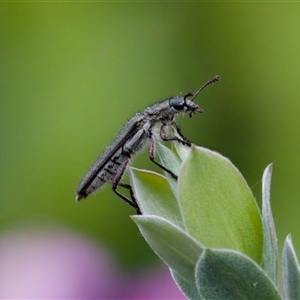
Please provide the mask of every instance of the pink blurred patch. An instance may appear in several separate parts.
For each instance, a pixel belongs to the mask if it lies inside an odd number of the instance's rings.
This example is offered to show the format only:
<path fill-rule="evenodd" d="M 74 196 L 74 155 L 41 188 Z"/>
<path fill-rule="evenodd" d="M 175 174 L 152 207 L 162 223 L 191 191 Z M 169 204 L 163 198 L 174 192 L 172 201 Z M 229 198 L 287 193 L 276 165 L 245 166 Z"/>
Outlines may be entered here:
<path fill-rule="evenodd" d="M 156 269 L 151 271 L 149 270 L 139 274 L 137 274 L 131 278 L 131 283 L 127 285 L 131 288 L 128 294 L 124 299 L 137 299 L 141 300 L 156 299 L 187 299 L 181 292 L 173 280 L 168 268 L 165 267 L 161 269 Z"/>
<path fill-rule="evenodd" d="M 104 250 L 73 232 L 58 228 L 51 229 L 40 226 L 29 228 L 24 228 L 8 232 L 4 236 L 0 236 L 0 299 L 100 299 L 185 299 L 173 281 L 167 267 L 151 271 L 142 269 L 139 273 L 133 274 L 129 272 L 125 273 L 115 268 L 112 257 Z"/>
<path fill-rule="evenodd" d="M 8 233 L 4 236 L 0 237 L 0 298 L 27 298 L 44 299 L 48 298 L 65 299 L 95 298 L 94 299 L 114 298 L 114 287 L 115 275 L 112 269 L 113 264 L 109 257 L 103 250 L 73 233 L 61 229 L 55 230 L 44 229 L 37 231 L 35 226 L 35 229 L 29 228 Z"/>

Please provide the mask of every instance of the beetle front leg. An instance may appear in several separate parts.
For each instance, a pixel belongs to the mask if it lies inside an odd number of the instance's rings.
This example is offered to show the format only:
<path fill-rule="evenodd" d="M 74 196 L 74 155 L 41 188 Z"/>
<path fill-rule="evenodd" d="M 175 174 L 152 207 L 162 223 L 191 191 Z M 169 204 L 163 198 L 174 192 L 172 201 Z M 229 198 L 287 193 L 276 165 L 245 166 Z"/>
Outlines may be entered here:
<path fill-rule="evenodd" d="M 189 147 L 190 147 L 192 143 L 185 137 L 183 135 L 181 132 L 181 131 L 176 123 L 174 123 L 176 132 L 177 132 L 180 137 L 179 139 L 179 137 L 175 135 L 171 137 L 167 137 L 165 131 L 165 127 L 167 127 L 167 126 L 163 124 L 160 129 L 160 136 L 162 140 L 167 141 L 176 141 L 185 145 Z"/>

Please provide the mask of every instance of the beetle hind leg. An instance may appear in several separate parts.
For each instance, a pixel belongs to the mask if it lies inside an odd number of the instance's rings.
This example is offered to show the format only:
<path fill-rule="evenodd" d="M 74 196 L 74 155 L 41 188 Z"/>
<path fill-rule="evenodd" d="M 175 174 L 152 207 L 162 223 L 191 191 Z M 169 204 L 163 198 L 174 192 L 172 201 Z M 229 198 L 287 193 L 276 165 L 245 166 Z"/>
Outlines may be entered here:
<path fill-rule="evenodd" d="M 142 214 L 140 209 L 136 201 L 131 185 L 120 182 L 121 179 L 125 171 L 127 165 L 129 161 L 129 158 L 123 162 L 118 169 L 113 179 L 112 180 L 112 189 L 116 195 L 117 195 L 135 209 L 138 215 L 140 215 Z M 119 186 L 125 188 L 129 190 L 131 199 L 128 198 L 119 192 L 117 189 Z"/>
<path fill-rule="evenodd" d="M 155 141 L 152 135 L 150 137 L 149 152 L 148 150 L 149 159 L 155 164 L 162 169 L 168 173 L 176 180 L 178 179 L 178 176 L 175 174 L 170 170 L 155 160 Z"/>

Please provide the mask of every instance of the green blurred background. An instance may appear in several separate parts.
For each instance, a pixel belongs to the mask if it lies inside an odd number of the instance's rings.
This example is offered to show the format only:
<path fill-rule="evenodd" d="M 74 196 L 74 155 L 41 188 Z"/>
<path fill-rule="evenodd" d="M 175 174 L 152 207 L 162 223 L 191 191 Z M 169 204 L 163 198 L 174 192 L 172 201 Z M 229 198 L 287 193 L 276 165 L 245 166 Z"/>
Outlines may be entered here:
<path fill-rule="evenodd" d="M 111 141 L 126 120 L 136 112 L 170 95 L 194 90 L 217 73 L 222 76 L 221 81 L 205 90 L 197 100 L 205 114 L 179 120 L 182 130 L 194 143 L 217 151 L 231 159 L 244 175 L 260 204 L 261 198 L 261 178 L 263 170 L 270 162 L 274 163 L 272 191 L 272 203 L 280 248 L 286 235 L 291 232 L 296 249 L 300 251 L 300 182 L 299 178 L 300 166 L 299 112 L 300 106 L 300 5 L 295 3 L 134 3 L 0 3 L 0 149 L 1 165 L 0 169 L 1 211 L 0 234 L 10 229 L 30 224 L 46 223 L 72 229 L 108 247 L 120 265 L 128 268 L 152 264 L 158 261 L 144 241 L 129 216 L 135 212 L 113 194 L 109 185 L 83 202 L 75 203 L 76 188 L 81 178 L 95 159 Z M 138 167 L 154 168 L 144 152 L 132 163 Z"/>

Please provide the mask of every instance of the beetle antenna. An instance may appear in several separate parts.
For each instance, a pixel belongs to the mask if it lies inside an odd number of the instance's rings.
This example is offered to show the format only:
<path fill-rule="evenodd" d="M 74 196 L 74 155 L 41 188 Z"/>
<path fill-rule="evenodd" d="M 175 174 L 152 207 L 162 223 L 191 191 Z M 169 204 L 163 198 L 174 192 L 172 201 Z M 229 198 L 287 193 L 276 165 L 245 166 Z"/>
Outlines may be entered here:
<path fill-rule="evenodd" d="M 190 100 L 193 101 L 198 95 L 201 91 L 209 85 L 213 83 L 218 82 L 220 80 L 220 76 L 218 75 L 216 75 L 216 76 L 212 78 L 212 79 L 207 82 L 202 86 L 200 88 L 193 96 Z"/>

